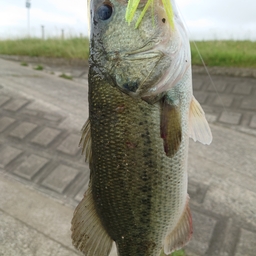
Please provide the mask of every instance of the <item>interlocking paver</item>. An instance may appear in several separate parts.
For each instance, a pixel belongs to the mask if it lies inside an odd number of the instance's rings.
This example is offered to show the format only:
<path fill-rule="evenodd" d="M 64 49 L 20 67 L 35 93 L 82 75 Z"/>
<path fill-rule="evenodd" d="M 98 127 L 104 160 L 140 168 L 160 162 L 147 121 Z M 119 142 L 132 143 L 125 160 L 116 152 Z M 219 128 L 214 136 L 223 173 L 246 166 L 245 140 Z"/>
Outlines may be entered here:
<path fill-rule="evenodd" d="M 254 98 L 250 97 L 252 98 L 246 98 L 242 100 L 241 107 L 243 109 L 252 110 L 256 110 L 256 100 L 255 96 Z"/>
<path fill-rule="evenodd" d="M 233 97 L 228 95 L 223 95 L 220 97 L 221 96 L 216 96 L 214 103 L 214 105 L 220 106 L 223 107 L 230 107 L 233 101 Z"/>
<path fill-rule="evenodd" d="M 49 176 L 42 182 L 43 185 L 57 192 L 62 193 L 65 189 L 74 179 L 74 178 L 78 175 L 79 171 L 71 167 L 61 164 L 51 172 Z"/>
<path fill-rule="evenodd" d="M 207 113 L 206 115 L 206 119 L 209 123 L 213 123 L 217 121 L 216 120 L 218 119 L 218 114 L 211 114 Z"/>
<path fill-rule="evenodd" d="M 22 182 L 34 185 L 50 195 L 59 196 L 67 197 L 74 205 L 81 200 L 88 184 L 88 180 L 84 173 L 80 173 L 83 165 L 85 170 L 89 173 L 83 161 L 72 156 L 78 156 L 79 131 L 66 129 L 65 125 L 58 126 L 59 121 L 67 117 L 44 106 L 36 100 L 28 104 L 31 100 L 18 98 L 17 93 L 15 96 L 11 94 L 0 94 L 0 133 L 0 160 L 0 171 L 24 178 Z M 209 168 L 215 169 L 214 162 L 210 163 L 205 167 L 206 179 L 200 178 L 190 181 L 188 189 L 191 197 L 190 203 L 193 215 L 194 237 L 187 248 L 191 255 L 201 256 L 235 256 L 240 255 L 255 256 L 255 221 L 253 213 L 255 212 L 255 186 L 253 178 L 255 174 L 252 168 L 248 168 L 248 155 L 235 159 L 230 159 L 238 166 L 241 162 L 241 177 L 235 173 L 235 166 L 228 178 L 230 183 L 226 186 L 217 187 L 221 180 L 226 179 L 227 173 L 217 170 L 218 174 L 209 174 Z M 202 104 L 208 121 L 217 124 L 225 124 L 225 127 L 231 126 L 238 129 L 243 128 L 255 132 L 256 124 L 255 106 L 256 79 L 239 78 L 220 76 L 212 77 L 216 88 L 212 85 L 207 77 L 203 75 L 195 75 L 193 80 L 195 97 Z M 224 136 L 222 145 L 213 132 L 213 147 L 217 142 L 221 150 L 226 142 Z M 219 175 L 224 178 L 216 183 L 215 178 Z M 81 83 L 87 83 L 84 78 L 76 78 Z M 218 149 L 212 153 L 218 155 Z M 231 154 L 224 150 L 222 154 Z M 202 158 L 199 165 L 206 160 Z M 21 140 L 13 140 L 13 136 Z M 16 147 L 16 143 L 22 143 Z M 6 136 L 7 132 L 11 136 Z M 247 177 L 251 177 L 250 182 Z M 227 113 L 224 108 L 228 109 Z M 18 115 L 15 111 L 19 111 Z"/>
<path fill-rule="evenodd" d="M 240 231 L 238 227 L 237 227 L 232 219 L 228 219 L 227 223 L 223 236 L 224 236 L 221 250 L 219 254 L 219 256 L 233 256 L 239 239 L 239 235 Z"/>
<path fill-rule="evenodd" d="M 18 110 L 28 103 L 30 101 L 23 99 L 13 99 L 11 102 L 7 103 L 4 107 L 5 110 L 13 111 L 17 111 Z"/>
<path fill-rule="evenodd" d="M 229 111 L 224 111 L 226 112 L 222 112 L 221 117 L 220 115 L 219 121 L 227 124 L 238 125 L 241 119 L 242 114 L 240 113 L 233 112 Z"/>
<path fill-rule="evenodd" d="M 14 172 L 16 174 L 27 179 L 32 179 L 32 178 L 48 161 L 48 159 L 42 157 L 37 155 L 36 155 L 33 154 L 28 157 L 18 166 Z"/>
<path fill-rule="evenodd" d="M 237 246 L 237 250 L 236 251 L 235 256 L 243 256 L 248 255 L 252 256 L 256 254 L 256 233 L 254 233 L 244 229 L 241 230 L 241 235 L 240 240 Z"/>
<path fill-rule="evenodd" d="M 10 100 L 10 97 L 9 97 L 5 95 L 0 95 L 0 106 L 1 106 L 9 100 Z"/>
<path fill-rule="evenodd" d="M 5 117 L 5 116 L 1 118 L 0 119 L 0 132 L 2 132 L 9 126 L 15 122 L 15 119 L 9 117 Z"/>
<path fill-rule="evenodd" d="M 248 95 L 250 94 L 252 90 L 252 86 L 248 84 L 238 84 L 237 86 L 236 84 L 233 90 L 233 93 L 237 94 Z"/>
<path fill-rule="evenodd" d="M 217 222 L 214 218 L 208 216 L 195 211 L 192 211 L 193 223 L 193 236 L 188 246 L 189 249 L 193 251 L 199 255 L 204 255 L 206 251 L 207 251 L 209 247 L 209 243 L 213 233 L 215 226 Z"/>
<path fill-rule="evenodd" d="M 7 146 L 3 148 L 0 153 L 0 168 L 4 168 L 12 161 L 22 153 L 22 151 L 21 150 L 10 146 Z"/>
<path fill-rule="evenodd" d="M 73 134 L 71 134 L 59 145 L 57 149 L 62 152 L 71 155 L 76 155 L 79 150 L 79 149 L 78 145 L 80 140 L 80 136 Z"/>
<path fill-rule="evenodd" d="M 44 115 L 44 118 L 50 121 L 55 121 L 56 122 L 60 120 L 61 118 L 61 116 L 54 115 L 47 113 Z"/>
<path fill-rule="evenodd" d="M 227 82 L 224 80 L 216 80 L 218 79 L 214 80 L 214 84 L 209 83 L 207 86 L 207 90 L 212 92 L 216 92 L 217 91 L 219 93 L 225 91 L 225 90 L 227 86 Z"/>
<path fill-rule="evenodd" d="M 49 145 L 61 132 L 62 131 L 52 128 L 47 127 L 45 128 L 31 140 L 32 142 L 45 147 Z"/>
<path fill-rule="evenodd" d="M 32 123 L 27 122 L 23 122 L 17 126 L 10 134 L 11 136 L 21 139 L 23 139 L 37 127 L 37 125 Z"/>
<path fill-rule="evenodd" d="M 256 128 L 256 115 L 253 115 L 253 116 L 250 122 L 250 127 L 252 128 Z"/>
<path fill-rule="evenodd" d="M 75 197 L 75 200 L 79 202 L 82 200 L 86 191 L 85 189 L 81 189 L 77 194 Z"/>
<path fill-rule="evenodd" d="M 195 98 L 197 99 L 200 104 L 204 104 L 206 102 L 206 98 L 207 99 L 209 94 L 207 92 L 201 91 L 195 91 L 194 94 Z"/>
<path fill-rule="evenodd" d="M 200 79 L 193 79 L 193 89 L 196 90 L 200 90 L 201 89 L 204 82 Z"/>

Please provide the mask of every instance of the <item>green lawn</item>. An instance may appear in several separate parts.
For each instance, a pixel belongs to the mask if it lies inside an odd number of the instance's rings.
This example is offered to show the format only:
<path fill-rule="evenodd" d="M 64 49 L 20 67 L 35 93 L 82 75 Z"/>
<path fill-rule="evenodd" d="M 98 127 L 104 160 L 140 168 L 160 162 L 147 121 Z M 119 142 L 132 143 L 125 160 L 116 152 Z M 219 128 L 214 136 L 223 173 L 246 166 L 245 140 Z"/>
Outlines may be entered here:
<path fill-rule="evenodd" d="M 70 59 L 87 59 L 89 52 L 89 43 L 87 38 L 73 38 L 64 40 L 55 38 L 44 40 L 34 38 L 26 39 L 10 40 L 0 40 L 0 54 L 32 56 L 55 57 Z M 256 42 L 248 41 L 197 41 L 196 44 L 203 59 L 207 66 L 243 67 L 247 67 L 256 68 Z M 191 43 L 192 63 L 195 65 L 202 65 L 202 62 L 196 49 L 193 42 Z"/>
<path fill-rule="evenodd" d="M 169 255 L 167 256 L 186 256 L 185 251 L 181 249 L 181 250 L 176 251 Z M 164 252 L 162 251 L 160 256 L 165 256 Z"/>
<path fill-rule="evenodd" d="M 199 41 L 195 42 L 206 65 L 209 66 L 242 67 L 247 67 L 256 68 L 256 42 L 248 41 Z M 196 49 L 193 43 L 191 43 L 192 61 L 194 65 L 202 65 L 202 62 Z"/>
<path fill-rule="evenodd" d="M 35 38 L 23 38 L 25 39 L 11 40 L 0 40 L 0 54 L 12 55 L 31 56 L 36 56 L 60 58 L 73 59 L 88 59 L 89 51 L 89 42 L 87 38 L 73 38 L 64 40 L 60 39 L 50 38 L 52 39 L 43 40 Z"/>

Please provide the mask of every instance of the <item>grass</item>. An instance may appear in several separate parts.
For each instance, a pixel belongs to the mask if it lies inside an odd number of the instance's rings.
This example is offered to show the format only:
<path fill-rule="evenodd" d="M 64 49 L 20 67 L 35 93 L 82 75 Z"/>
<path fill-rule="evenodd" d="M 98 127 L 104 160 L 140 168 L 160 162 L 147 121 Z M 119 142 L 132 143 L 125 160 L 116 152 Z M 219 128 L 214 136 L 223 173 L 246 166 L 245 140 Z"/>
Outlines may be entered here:
<path fill-rule="evenodd" d="M 176 251 L 169 255 L 167 256 L 186 256 L 185 252 L 183 252 L 185 251 L 181 249 L 181 250 Z M 164 256 L 166 254 L 162 253 L 164 252 L 162 251 L 160 256 Z"/>
<path fill-rule="evenodd" d="M 72 76 L 69 76 L 64 73 L 59 76 L 59 77 L 70 80 L 74 79 L 73 78 Z"/>
<path fill-rule="evenodd" d="M 77 59 L 88 59 L 89 51 L 89 42 L 87 38 L 72 38 L 64 40 L 55 38 L 52 38 L 45 40 L 34 38 L 23 38 L 25 39 L 9 40 L 0 40 L 0 54 L 13 55 L 27 56 L 36 57 L 52 57 L 56 58 Z"/>
<path fill-rule="evenodd" d="M 26 39 L 8 40 L 0 40 L 0 54 L 13 55 L 34 56 L 64 58 L 71 60 L 76 59 L 81 59 L 85 60 L 88 59 L 89 51 L 89 42 L 87 38 L 73 38 L 62 40 L 63 39 L 54 38 L 43 40 L 34 38 Z M 197 41 L 196 44 L 207 66 L 237 67 L 247 67 L 256 68 L 256 42 L 248 41 L 233 41 Z M 198 53 L 193 43 L 191 43 L 192 63 L 194 65 L 203 65 Z"/>
<path fill-rule="evenodd" d="M 21 66 L 27 66 L 29 65 L 25 62 L 21 62 Z"/>
<path fill-rule="evenodd" d="M 39 65 L 33 69 L 38 70 L 40 71 L 44 69 L 43 66 Z"/>
<path fill-rule="evenodd" d="M 248 41 L 197 41 L 196 44 L 203 58 L 206 65 L 209 66 L 235 67 L 245 67 L 256 68 L 256 42 Z M 192 63 L 195 65 L 202 65 L 202 62 L 196 49 L 193 43 L 191 43 Z"/>
<path fill-rule="evenodd" d="M 179 250 L 171 254 L 171 256 L 186 256 L 185 252 L 183 251 L 185 250 Z"/>

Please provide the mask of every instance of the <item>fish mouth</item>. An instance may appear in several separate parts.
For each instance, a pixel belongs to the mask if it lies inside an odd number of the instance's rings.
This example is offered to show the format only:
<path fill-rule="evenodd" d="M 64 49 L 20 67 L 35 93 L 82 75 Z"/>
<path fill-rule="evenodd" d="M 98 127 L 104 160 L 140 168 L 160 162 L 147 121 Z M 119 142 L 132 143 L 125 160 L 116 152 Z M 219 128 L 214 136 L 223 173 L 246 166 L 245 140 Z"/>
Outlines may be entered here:
<path fill-rule="evenodd" d="M 113 61 L 130 60 L 130 61 L 135 60 L 139 60 L 155 58 L 159 58 L 163 57 L 164 53 L 162 51 L 154 49 L 154 47 L 150 46 L 147 44 L 138 49 L 130 51 L 117 51 L 108 53 L 108 57 L 106 58 L 110 61 Z"/>
<path fill-rule="evenodd" d="M 119 51 L 108 53 L 107 58 L 109 63 L 108 67 L 109 73 L 115 82 L 116 85 L 124 92 L 136 97 L 140 95 L 144 92 L 148 90 L 149 84 L 155 83 L 161 72 L 158 72 L 157 67 L 160 61 L 165 55 L 163 52 L 158 49 L 153 49 L 155 48 L 147 46 L 139 49 L 134 50 L 130 51 Z"/>

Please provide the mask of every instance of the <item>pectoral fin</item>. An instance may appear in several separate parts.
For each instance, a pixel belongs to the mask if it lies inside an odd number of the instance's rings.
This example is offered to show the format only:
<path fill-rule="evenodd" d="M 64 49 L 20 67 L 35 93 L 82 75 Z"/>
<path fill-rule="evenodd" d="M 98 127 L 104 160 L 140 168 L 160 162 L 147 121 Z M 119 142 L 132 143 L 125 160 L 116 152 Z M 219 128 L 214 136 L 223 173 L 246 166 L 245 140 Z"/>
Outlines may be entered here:
<path fill-rule="evenodd" d="M 202 144 L 206 144 L 209 145 L 212 141 L 212 134 L 208 123 L 205 117 L 205 114 L 203 110 L 197 100 L 193 97 L 190 105 L 189 120 L 189 137 L 191 137 L 194 141 L 198 141 L 202 143 Z"/>
<path fill-rule="evenodd" d="M 162 103 L 161 116 L 161 138 L 163 139 L 164 145 L 164 149 L 167 156 L 171 157 L 176 153 L 179 148 L 181 141 L 182 134 L 181 125 L 181 118 L 180 114 L 179 107 L 171 104 L 164 99 Z"/>
<path fill-rule="evenodd" d="M 73 244 L 75 247 L 84 253 L 84 255 L 91 256 L 96 256 L 100 255 L 104 256 L 108 256 L 110 252 L 112 245 L 112 240 L 102 225 L 100 220 L 96 212 L 92 198 L 91 187 L 89 184 L 89 188 L 86 193 L 84 197 L 75 210 L 74 215 L 72 221 L 72 228 L 71 226 Z"/>
<path fill-rule="evenodd" d="M 183 247 L 191 238 L 193 233 L 192 219 L 191 212 L 187 201 L 187 205 L 183 214 L 174 230 L 168 235 L 166 236 L 164 244 L 164 253 L 167 255 L 174 251 L 179 249 Z"/>
<path fill-rule="evenodd" d="M 89 118 L 88 118 L 82 129 L 82 134 L 81 139 L 78 145 L 82 147 L 82 153 L 85 154 L 85 161 L 88 161 L 88 159 L 90 164 L 91 162 L 92 157 L 91 148 L 91 135 L 90 126 L 90 122 Z"/>

